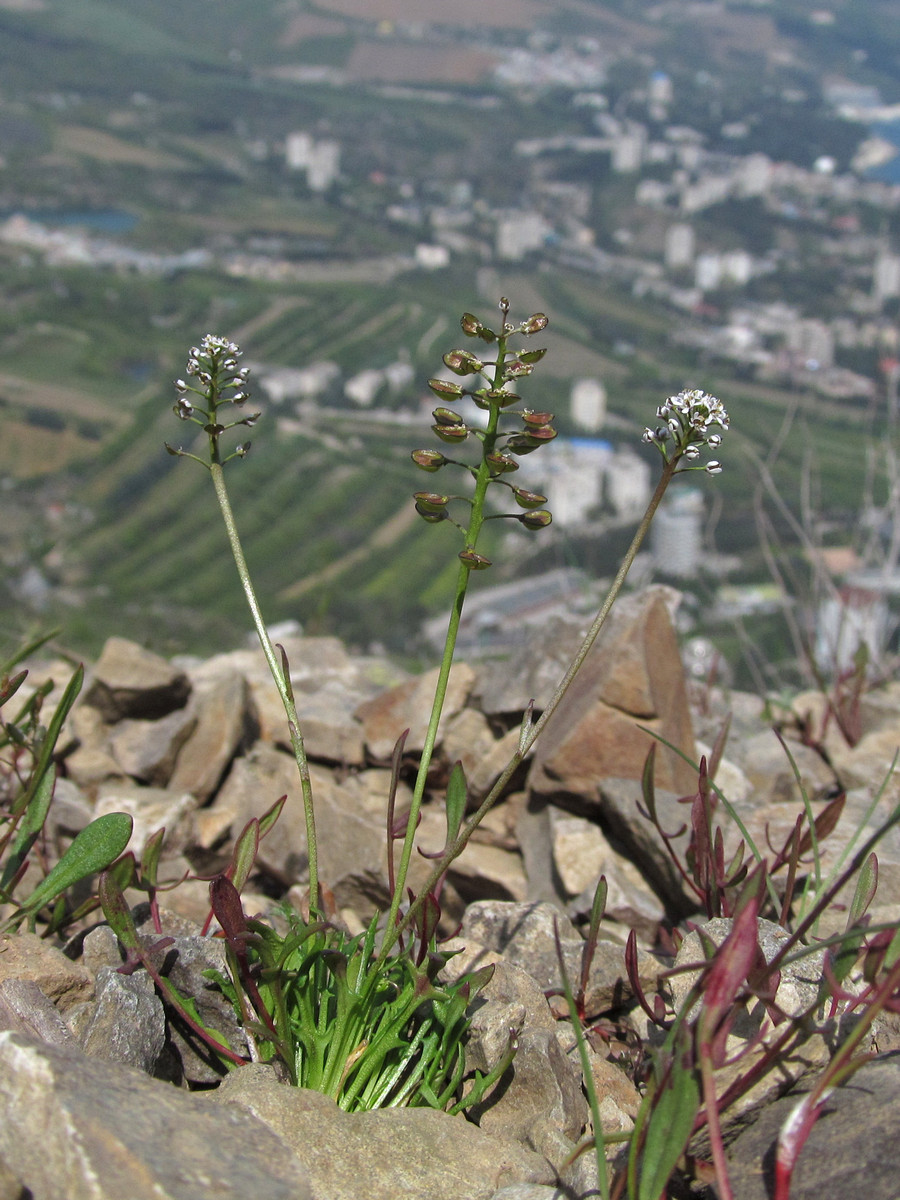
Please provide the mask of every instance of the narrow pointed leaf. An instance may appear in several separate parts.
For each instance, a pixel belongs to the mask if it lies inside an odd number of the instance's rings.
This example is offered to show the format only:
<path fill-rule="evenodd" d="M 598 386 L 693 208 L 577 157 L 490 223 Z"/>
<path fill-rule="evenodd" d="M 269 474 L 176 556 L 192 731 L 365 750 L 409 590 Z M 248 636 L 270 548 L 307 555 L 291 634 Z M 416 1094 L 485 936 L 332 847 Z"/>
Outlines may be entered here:
<path fill-rule="evenodd" d="M 247 824 L 235 843 L 231 861 L 227 873 L 236 890 L 240 892 L 244 887 L 253 869 L 258 851 L 260 821 L 254 817 Z"/>
<path fill-rule="evenodd" d="M 653 1108 L 647 1127 L 638 1192 L 638 1200 L 659 1200 L 666 1192 L 666 1186 L 689 1140 L 700 1104 L 700 1089 L 692 1068 L 683 1064 L 681 1054 L 673 1059 L 670 1075 L 652 1099 Z"/>
<path fill-rule="evenodd" d="M 447 847 L 455 841 L 464 817 L 467 800 L 467 784 L 464 770 L 461 762 L 457 761 L 452 768 L 447 787 L 445 803 L 445 811 L 447 826 Z"/>

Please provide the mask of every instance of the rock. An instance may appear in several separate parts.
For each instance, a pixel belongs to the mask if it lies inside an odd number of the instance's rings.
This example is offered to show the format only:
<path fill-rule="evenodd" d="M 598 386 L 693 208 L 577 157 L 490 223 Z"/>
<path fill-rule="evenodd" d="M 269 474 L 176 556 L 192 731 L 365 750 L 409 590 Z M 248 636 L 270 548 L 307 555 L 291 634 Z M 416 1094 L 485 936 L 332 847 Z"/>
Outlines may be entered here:
<path fill-rule="evenodd" d="M 32 980 L 13 978 L 0 981 L 0 1029 L 18 1032 L 54 1045 L 75 1045 L 72 1033 L 51 1001 Z"/>
<path fill-rule="evenodd" d="M 327 684 L 310 696 L 298 696 L 295 701 L 303 735 L 305 751 L 311 760 L 344 766 L 361 767 L 365 761 L 363 726 L 353 713 L 360 699 L 342 687 Z M 286 728 L 277 742 L 289 748 Z"/>
<path fill-rule="evenodd" d="M 233 1106 L 212 1107 L 204 1098 L 148 1078 L 132 1068 L 87 1057 L 80 1052 L 48 1046 L 11 1032 L 0 1032 L 0 1159 L 38 1200 L 205 1200 L 313 1200 L 307 1174 L 281 1139 L 247 1111 Z"/>
<path fill-rule="evenodd" d="M 152 979 L 142 971 L 125 976 L 111 967 L 103 966 L 97 974 L 97 994 L 95 1000 L 84 1007 L 70 1023 L 84 1052 L 89 1056 L 134 1067 L 149 1075 L 156 1073 L 166 1040 L 166 1021 L 162 1003 L 156 996 Z"/>
<path fill-rule="evenodd" d="M 640 727 L 650 728 L 695 762 L 696 756 L 683 667 L 667 603 L 670 590 L 656 587 L 627 598 L 617 606 L 587 656 L 582 667 L 538 741 L 529 778 L 531 789 L 537 794 L 577 808 L 593 801 L 598 782 L 608 778 L 640 779 L 654 739 Z M 696 773 L 672 751 L 656 744 L 656 780 L 659 787 L 682 792 L 696 789 Z"/>
<path fill-rule="evenodd" d="M 462 940 L 471 939 L 488 949 L 500 950 L 508 961 L 525 969 L 545 992 L 561 990 L 561 979 L 553 929 L 558 929 L 567 973 L 573 988 L 578 986 L 584 941 L 570 921 L 554 905 L 546 903 L 508 903 L 500 901 L 473 902 L 467 908 L 461 931 Z M 588 1015 L 595 1016 L 625 1002 L 633 993 L 625 971 L 622 946 L 613 942 L 598 941 L 589 974 L 584 1001 Z M 638 951 L 639 976 L 645 988 L 654 987 L 660 968 L 653 956 Z"/>
<path fill-rule="evenodd" d="M 683 918 L 697 911 L 700 902 L 674 865 L 659 831 L 642 812 L 644 802 L 641 784 L 631 779 L 604 780 L 597 790 L 593 811 L 594 817 L 606 832 L 614 846 L 640 867 L 646 881 L 664 902 L 672 915 Z M 678 795 L 658 789 L 655 793 L 656 809 L 662 828 L 670 835 L 672 844 L 682 863 L 687 846 L 690 809 L 681 803 Z"/>
<path fill-rule="evenodd" d="M 794 1171 L 790 1192 L 791 1200 L 820 1200 L 824 1197 L 864 1197 L 868 1200 L 896 1200 L 900 1170 L 900 1146 L 896 1134 L 896 1118 L 900 1105 L 900 1055 L 889 1055 L 868 1062 L 830 1096 L 801 1153 Z M 754 1124 L 740 1134 L 726 1152 L 733 1194 L 743 1200 L 766 1200 L 773 1195 L 774 1156 L 777 1136 L 807 1085 L 767 1106 Z"/>
<path fill-rule="evenodd" d="M 122 773 L 139 782 L 164 788 L 169 782 L 179 752 L 196 727 L 197 718 L 186 709 L 178 709 L 164 717 L 154 720 L 127 718 L 116 723 L 109 732 L 108 747 L 110 753 L 121 769 Z"/>
<path fill-rule="evenodd" d="M 118 637 L 112 637 L 107 640 L 83 697 L 83 703 L 97 709 L 108 724 L 127 717 L 158 718 L 184 706 L 189 695 L 189 683 L 186 675 L 157 655 L 128 640 Z"/>
<path fill-rule="evenodd" d="M 224 828 L 230 827 L 232 838 L 238 836 L 250 817 L 259 816 L 284 794 L 288 798 L 276 827 L 260 844 L 258 864 L 287 885 L 307 877 L 306 825 L 296 764 L 292 756 L 259 742 L 247 757 L 237 758 L 207 817 L 224 819 Z M 345 878 L 374 868 L 386 878 L 386 825 L 388 772 L 365 771 L 338 783 L 332 772 L 317 764 L 311 764 L 310 775 L 314 796 L 319 849 L 319 878 L 334 890 Z M 402 809 L 406 792 L 401 788 L 397 807 Z"/>
<path fill-rule="evenodd" d="M 139 862 L 148 838 L 162 827 L 166 830 L 164 845 L 169 854 L 183 850 L 190 833 L 192 812 L 197 806 L 197 798 L 188 792 L 179 792 L 166 788 L 142 787 L 136 784 L 110 781 L 100 786 L 95 807 L 95 816 L 113 812 L 126 812 L 133 817 L 133 829 L 129 847 Z"/>
<path fill-rule="evenodd" d="M 243 676 L 232 667 L 206 666 L 191 673 L 191 695 L 186 712 L 195 724 L 178 753 L 168 784 L 174 791 L 190 792 L 201 803 L 208 801 L 218 787 L 229 765 L 238 751 L 251 743 L 256 730 L 256 721 L 250 700 L 249 688 Z"/>
<path fill-rule="evenodd" d="M 801 785 L 810 800 L 819 800 L 836 793 L 839 784 L 834 773 L 815 750 L 798 742 L 792 742 L 787 747 L 790 757 L 773 732 L 759 734 L 743 743 L 739 765 L 752 786 L 754 804 L 779 803 L 797 806 L 802 805 Z M 801 780 L 799 787 L 794 770 L 795 766 Z M 731 796 L 723 786 L 726 795 L 732 800 L 737 798 Z"/>
<path fill-rule="evenodd" d="M 68 733 L 75 739 L 75 748 L 65 756 L 65 765 L 69 780 L 76 785 L 89 790 L 103 780 L 125 778 L 125 772 L 113 756 L 109 747 L 109 727 L 98 710 L 83 703 L 74 708 L 69 717 L 66 728 Z"/>
<path fill-rule="evenodd" d="M 401 684 L 361 704 L 356 710 L 356 716 L 362 722 L 366 744 L 370 756 L 377 762 L 389 762 L 397 739 L 406 728 L 410 730 L 404 747 L 407 753 L 418 753 L 422 750 L 431 711 L 439 670 L 435 669 Z M 464 708 L 475 680 L 475 673 L 467 664 L 459 663 L 451 667 L 438 742 L 451 719 Z"/>
<path fill-rule="evenodd" d="M 598 825 L 593 822 L 552 809 L 550 814 L 553 843 L 553 863 L 564 892 L 563 898 L 578 897 L 579 904 L 568 909 L 584 916 L 589 915 L 595 890 L 602 874 L 608 883 L 605 916 L 637 930 L 648 939 L 654 937 L 658 926 L 665 914 L 660 900 L 645 883 L 641 871 L 629 860 L 615 851 Z"/>
<path fill-rule="evenodd" d="M 837 1022 L 828 1020 L 824 1005 L 816 1008 L 825 951 L 816 951 L 796 961 L 787 963 L 781 970 L 775 1003 L 789 1018 L 812 1009 L 817 1028 L 787 1052 L 779 1053 L 776 1066 L 763 1076 L 730 1106 L 724 1116 L 726 1123 L 734 1123 L 784 1091 L 802 1077 L 828 1060 L 838 1039 Z M 783 1025 L 775 1026 L 761 1002 L 752 1001 L 739 1011 L 726 1041 L 727 1062 L 716 1071 L 716 1086 L 720 1095 L 736 1078 L 747 1072 L 764 1054 L 766 1048 L 785 1030 Z M 760 919 L 758 923 L 758 942 L 767 962 L 771 962 L 789 936 L 785 930 L 768 920 Z M 675 958 L 675 969 L 706 960 L 698 931 L 691 930 L 684 939 Z M 683 971 L 670 977 L 670 983 L 676 1011 L 680 1011 L 699 972 Z M 715 918 L 697 927 L 720 946 L 732 929 L 731 918 Z"/>
<path fill-rule="evenodd" d="M 59 950 L 33 933 L 27 932 L 4 936 L 0 940 L 0 981 L 15 980 L 30 980 L 64 1013 L 69 1008 L 90 998 L 94 989 L 93 976 L 84 966 L 71 961 Z"/>
<path fill-rule="evenodd" d="M 562 1052 L 554 1029 L 526 1029 L 518 1035 L 516 1054 L 501 1086 L 480 1104 L 473 1106 L 473 1115 L 483 1131 L 511 1138 L 553 1160 L 554 1156 L 546 1140 L 548 1133 L 557 1132 L 574 1141 L 578 1139 L 587 1121 L 588 1109 L 583 1095 L 580 1069 Z"/>
<path fill-rule="evenodd" d="M 537 651 L 531 639 L 523 647 L 512 652 L 508 661 L 493 661 L 479 666 L 472 698 L 487 716 L 518 722 L 533 700 L 535 713 L 543 711 L 578 649 L 590 623 L 554 620 L 544 632 Z"/>
<path fill-rule="evenodd" d="M 424 1108 L 397 1108 L 358 1113 L 343 1113 L 330 1098 L 316 1092 L 277 1085 L 266 1068 L 250 1067 L 230 1074 L 216 1092 L 208 1094 L 209 1105 L 227 1109 L 240 1106 L 265 1123 L 292 1149 L 308 1171 L 315 1200 L 450 1200 L 488 1200 L 499 1187 L 515 1182 L 551 1182 L 553 1172 L 542 1157 L 502 1138 L 492 1137 L 463 1118 Z"/>

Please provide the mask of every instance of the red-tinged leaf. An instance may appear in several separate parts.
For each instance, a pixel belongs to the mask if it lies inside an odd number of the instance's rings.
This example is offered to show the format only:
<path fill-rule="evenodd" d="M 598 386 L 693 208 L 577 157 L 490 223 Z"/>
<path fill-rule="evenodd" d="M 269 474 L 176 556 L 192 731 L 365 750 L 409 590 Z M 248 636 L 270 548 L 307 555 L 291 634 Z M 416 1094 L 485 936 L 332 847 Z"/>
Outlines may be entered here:
<path fill-rule="evenodd" d="M 108 924 L 127 951 L 140 951 L 141 945 L 131 913 L 130 908 L 122 890 L 110 871 L 105 871 L 99 876 L 98 893 L 103 912 Z"/>
<path fill-rule="evenodd" d="M 420 942 L 416 958 L 416 966 L 421 965 L 427 955 L 431 942 L 437 931 L 441 914 L 441 907 L 434 893 L 427 893 L 416 926 Z"/>
<path fill-rule="evenodd" d="M 579 1003 L 583 1001 L 590 973 L 590 969 L 596 950 L 599 933 L 599 928 L 605 911 L 608 894 L 608 884 L 605 876 L 601 874 L 595 889 L 586 939 L 582 952 L 580 982 Z"/>
<path fill-rule="evenodd" d="M 393 848 L 393 842 L 405 837 L 408 817 L 402 822 L 402 832 L 395 818 L 395 810 L 396 796 L 399 783 L 403 752 L 406 740 L 410 732 L 408 728 L 401 733 L 396 742 L 392 753 L 390 781 L 387 802 L 387 867 L 389 892 L 393 896 L 395 888 L 395 872 Z"/>
<path fill-rule="evenodd" d="M 230 864 L 225 873 L 238 893 L 244 888 L 253 869 L 258 851 L 260 835 L 259 831 L 260 825 L 259 819 L 254 817 L 249 820 L 235 843 Z"/>
<path fill-rule="evenodd" d="M 260 841 L 267 836 L 278 820 L 282 812 L 287 800 L 287 793 L 278 799 L 269 809 L 265 811 L 259 819 L 259 839 Z"/>
<path fill-rule="evenodd" d="M 627 938 L 624 957 L 626 972 L 635 995 L 643 1010 L 653 1023 L 659 1023 L 657 1016 L 647 1001 L 639 975 L 637 952 L 637 944 L 635 931 L 631 930 Z"/>
<path fill-rule="evenodd" d="M 824 840 L 833 830 L 837 824 L 843 811 L 846 800 L 846 793 L 842 793 L 827 805 L 815 820 L 814 825 L 817 842 Z M 812 833 L 807 829 L 800 841 L 799 853 L 802 858 L 812 849 Z"/>
<path fill-rule="evenodd" d="M 733 1003 L 752 969 L 758 949 L 758 930 L 757 917 L 759 906 L 759 895 L 753 895 L 734 918 L 730 932 L 718 949 L 711 965 L 702 982 L 703 1007 L 698 1025 L 702 1036 L 710 1036 Z"/>
<path fill-rule="evenodd" d="M 23 670 L 11 677 L 5 677 L 0 683 L 0 708 L 18 691 L 28 674 L 28 670 Z"/>
<path fill-rule="evenodd" d="M 655 797 L 655 766 L 656 742 L 650 746 L 644 765 L 642 775 L 642 794 L 649 817 L 654 826 L 659 827 Z"/>
<path fill-rule="evenodd" d="M 220 874 L 210 882 L 210 899 L 213 910 L 228 943 L 240 960 L 247 960 L 247 937 L 248 929 L 239 891 L 226 875 Z"/>
<path fill-rule="evenodd" d="M 709 775 L 710 779 L 715 779 L 726 745 L 730 729 L 732 717 L 732 713 L 729 711 L 718 734 L 710 756 L 709 767 Z"/>

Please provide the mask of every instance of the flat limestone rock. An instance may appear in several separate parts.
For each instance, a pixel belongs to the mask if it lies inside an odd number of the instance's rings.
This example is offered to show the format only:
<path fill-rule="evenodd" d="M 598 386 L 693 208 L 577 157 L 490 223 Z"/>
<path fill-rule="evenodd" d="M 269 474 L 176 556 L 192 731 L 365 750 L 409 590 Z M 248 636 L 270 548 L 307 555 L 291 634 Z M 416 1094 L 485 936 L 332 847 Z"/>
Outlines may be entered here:
<path fill-rule="evenodd" d="M 425 1108 L 397 1108 L 346 1114 L 328 1097 L 316 1092 L 278 1085 L 266 1068 L 251 1066 L 229 1075 L 208 1101 L 229 1110 L 235 1105 L 248 1109 L 272 1128 L 292 1148 L 308 1170 L 315 1200 L 488 1200 L 499 1187 L 516 1182 L 550 1183 L 554 1172 L 540 1155 L 501 1138 L 491 1137 L 464 1118 Z"/>
<path fill-rule="evenodd" d="M 133 1068 L 89 1058 L 72 1050 L 49 1046 L 15 1033 L 0 1032 L 0 1160 L 38 1200 L 223 1200 L 313 1200 L 306 1172 L 281 1139 L 248 1111 L 229 1106 L 214 1108 L 204 1099 L 145 1076 Z"/>
<path fill-rule="evenodd" d="M 99 710 L 106 721 L 112 723 L 126 717 L 158 718 L 184 706 L 188 697 L 190 686 L 186 675 L 159 656 L 126 639 L 113 637 L 107 640 L 93 673 L 93 677 L 83 697 L 83 703 Z"/>

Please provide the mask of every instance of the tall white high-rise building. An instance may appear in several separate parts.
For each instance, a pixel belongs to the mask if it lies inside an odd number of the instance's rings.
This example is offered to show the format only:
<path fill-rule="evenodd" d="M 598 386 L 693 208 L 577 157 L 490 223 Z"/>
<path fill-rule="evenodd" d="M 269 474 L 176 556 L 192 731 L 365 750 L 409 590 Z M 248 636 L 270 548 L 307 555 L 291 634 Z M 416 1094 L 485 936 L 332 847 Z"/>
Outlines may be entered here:
<path fill-rule="evenodd" d="M 584 378 L 573 383 L 570 395 L 570 413 L 572 418 L 584 431 L 594 433 L 601 429 L 605 421 L 607 396 L 605 388 L 601 381 L 595 378 Z"/>

